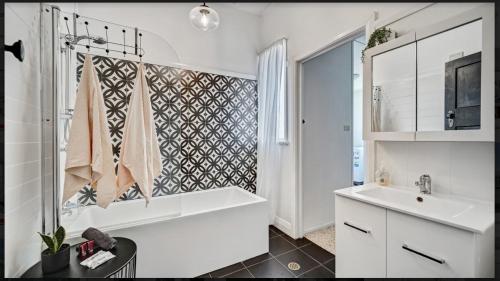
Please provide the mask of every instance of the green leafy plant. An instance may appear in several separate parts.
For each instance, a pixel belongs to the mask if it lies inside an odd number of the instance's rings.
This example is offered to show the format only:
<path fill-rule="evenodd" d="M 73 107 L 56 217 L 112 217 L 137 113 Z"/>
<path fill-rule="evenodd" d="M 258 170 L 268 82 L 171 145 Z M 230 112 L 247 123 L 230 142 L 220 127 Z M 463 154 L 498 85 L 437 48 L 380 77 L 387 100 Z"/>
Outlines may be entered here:
<path fill-rule="evenodd" d="M 387 42 L 391 35 L 393 31 L 386 27 L 382 27 L 377 29 L 371 34 L 367 44 L 365 48 L 363 49 L 361 59 L 364 63 L 365 51 L 368 49 L 380 44 Z"/>
<path fill-rule="evenodd" d="M 59 227 L 56 231 L 53 236 L 43 234 L 39 232 L 38 233 L 41 237 L 43 241 L 47 246 L 52 254 L 54 254 L 58 252 L 63 244 L 66 235 L 65 230 L 62 226 L 59 226 Z"/>

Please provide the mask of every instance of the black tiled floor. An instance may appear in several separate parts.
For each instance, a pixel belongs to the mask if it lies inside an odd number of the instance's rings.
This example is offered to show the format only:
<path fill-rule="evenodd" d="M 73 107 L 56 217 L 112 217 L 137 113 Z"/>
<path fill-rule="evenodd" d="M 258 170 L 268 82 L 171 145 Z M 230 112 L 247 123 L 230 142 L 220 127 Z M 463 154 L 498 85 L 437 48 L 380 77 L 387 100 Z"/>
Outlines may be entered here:
<path fill-rule="evenodd" d="M 322 266 L 320 266 L 303 274 L 298 277 L 300 278 L 334 278 L 335 276 L 335 274 L 331 272 Z"/>
<path fill-rule="evenodd" d="M 241 270 L 228 275 L 224 276 L 224 278 L 253 278 L 252 274 L 246 269 L 243 269 Z"/>
<path fill-rule="evenodd" d="M 320 263 L 323 263 L 335 257 L 334 255 L 320 247 L 313 243 L 310 244 L 300 248 L 300 250 L 304 252 Z"/>
<path fill-rule="evenodd" d="M 276 256 L 281 254 L 292 250 L 296 248 L 290 243 L 287 240 L 280 236 L 278 236 L 269 239 L 269 251 L 272 255 Z"/>
<path fill-rule="evenodd" d="M 279 236 L 279 234 L 275 232 L 270 229 L 269 230 L 269 238 L 271 238 Z"/>
<path fill-rule="evenodd" d="M 274 226 L 270 226 L 269 231 L 269 252 L 252 258 L 214 271 L 209 274 L 199 276 L 199 278 L 251 278 L 255 277 L 260 278 L 291 278 L 295 277 L 314 278 L 331 278 L 335 276 L 335 256 L 304 238 L 295 240 L 285 234 Z M 300 265 L 300 269 L 296 271 L 288 269 L 288 262 L 296 262 Z"/>
<path fill-rule="evenodd" d="M 297 249 L 290 252 L 281 255 L 276 257 L 276 258 L 282 265 L 287 266 L 291 262 L 295 262 L 299 264 L 300 268 L 296 270 L 290 269 L 290 270 L 293 274 L 297 276 L 303 273 L 308 271 L 313 268 L 320 265 L 320 264 L 309 257 L 309 256 Z"/>
<path fill-rule="evenodd" d="M 290 278 L 295 276 L 290 272 L 282 265 L 278 261 L 274 259 L 269 260 L 265 261 L 250 267 L 248 269 L 254 277 L 259 278 Z"/>
<path fill-rule="evenodd" d="M 330 270 L 330 271 L 335 272 L 335 258 L 325 263 L 324 264 L 325 267 Z"/>

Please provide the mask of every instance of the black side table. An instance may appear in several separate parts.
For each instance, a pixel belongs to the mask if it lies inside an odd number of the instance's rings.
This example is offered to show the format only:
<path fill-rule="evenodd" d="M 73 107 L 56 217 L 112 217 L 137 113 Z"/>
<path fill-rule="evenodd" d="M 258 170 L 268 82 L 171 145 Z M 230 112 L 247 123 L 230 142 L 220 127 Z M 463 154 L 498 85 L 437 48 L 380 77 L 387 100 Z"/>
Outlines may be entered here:
<path fill-rule="evenodd" d="M 84 266 L 80 265 L 80 261 L 76 249 L 77 245 L 71 246 L 70 258 L 70 262 L 69 266 L 57 272 L 49 274 L 43 274 L 42 269 L 41 262 L 39 262 L 26 271 L 20 278 L 134 278 L 136 271 L 136 257 L 137 247 L 134 241 L 127 238 L 119 237 L 114 237 L 118 242 L 114 249 L 110 250 L 110 252 L 117 256 L 94 269 L 90 269 Z"/>

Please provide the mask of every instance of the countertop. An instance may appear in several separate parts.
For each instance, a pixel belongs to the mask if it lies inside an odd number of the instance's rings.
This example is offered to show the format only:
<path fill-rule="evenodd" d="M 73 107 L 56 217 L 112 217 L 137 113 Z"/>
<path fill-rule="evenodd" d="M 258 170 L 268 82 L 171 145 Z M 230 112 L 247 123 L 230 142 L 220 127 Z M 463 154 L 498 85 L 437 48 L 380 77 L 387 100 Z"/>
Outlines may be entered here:
<path fill-rule="evenodd" d="M 485 201 L 475 200 L 457 196 L 435 193 L 429 195 L 425 194 L 421 194 L 416 190 L 412 190 L 407 187 L 393 186 L 383 187 L 373 183 L 340 189 L 334 191 L 335 195 L 341 196 L 400 212 L 437 222 L 447 225 L 481 234 L 494 225 L 494 203 Z M 427 210 L 424 208 L 419 209 L 414 206 L 410 206 L 405 204 L 372 197 L 358 193 L 359 191 L 378 188 L 387 189 L 393 189 L 398 192 L 402 192 L 412 196 L 420 196 L 424 198 L 432 197 L 441 200 L 451 202 L 456 202 L 470 205 L 467 209 L 459 214 L 452 216 L 441 213 L 435 210 Z"/>

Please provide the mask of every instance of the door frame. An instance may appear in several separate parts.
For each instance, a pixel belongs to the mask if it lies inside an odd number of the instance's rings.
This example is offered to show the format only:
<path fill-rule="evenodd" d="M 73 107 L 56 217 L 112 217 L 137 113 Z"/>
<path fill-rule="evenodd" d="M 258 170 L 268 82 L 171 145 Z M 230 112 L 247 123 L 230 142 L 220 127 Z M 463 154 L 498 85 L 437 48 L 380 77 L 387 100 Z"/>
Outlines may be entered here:
<path fill-rule="evenodd" d="M 365 24 L 338 36 L 330 43 L 308 54 L 298 57 L 294 59 L 295 76 L 296 86 L 295 84 L 297 106 L 298 114 L 296 115 L 297 133 L 297 156 L 296 154 L 297 163 L 295 171 L 296 177 L 296 198 L 295 203 L 296 209 L 294 213 L 296 225 L 294 231 L 295 237 L 303 237 L 304 233 L 303 224 L 303 187 L 302 183 L 303 177 L 303 154 L 303 131 L 301 121 L 304 113 L 303 106 L 303 100 L 304 96 L 302 92 L 303 66 L 304 63 L 324 53 L 334 49 L 363 35 L 369 34 Z M 365 160 L 370 151 L 369 149 L 365 149 Z M 351 135 L 352 133 L 352 123 L 351 125 Z"/>

